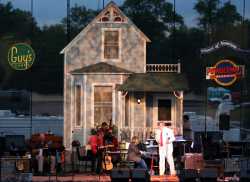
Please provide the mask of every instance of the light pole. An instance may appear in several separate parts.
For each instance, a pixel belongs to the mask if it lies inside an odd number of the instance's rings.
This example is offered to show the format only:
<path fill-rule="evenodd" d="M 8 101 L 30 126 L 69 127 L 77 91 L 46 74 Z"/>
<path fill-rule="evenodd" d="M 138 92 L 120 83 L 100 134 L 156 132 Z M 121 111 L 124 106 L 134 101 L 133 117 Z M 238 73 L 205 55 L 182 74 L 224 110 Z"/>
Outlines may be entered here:
<path fill-rule="evenodd" d="M 71 31 L 70 33 L 71 29 L 70 31 L 71 27 L 70 22 L 71 22 L 70 19 L 70 0 L 67 0 L 67 43 L 71 42 L 70 41 L 70 35 Z"/>
<path fill-rule="evenodd" d="M 33 119 L 32 117 L 33 113 L 32 106 L 32 68 L 30 68 L 30 139 L 32 136 L 32 130 L 33 126 L 32 128 L 33 123 Z M 31 40 L 33 37 L 33 29 L 34 31 L 33 22 L 34 24 L 33 19 L 33 0 L 31 0 L 31 8 L 30 6 L 31 10 L 31 17 L 32 15 L 31 19 L 32 17 L 31 22 Z"/>

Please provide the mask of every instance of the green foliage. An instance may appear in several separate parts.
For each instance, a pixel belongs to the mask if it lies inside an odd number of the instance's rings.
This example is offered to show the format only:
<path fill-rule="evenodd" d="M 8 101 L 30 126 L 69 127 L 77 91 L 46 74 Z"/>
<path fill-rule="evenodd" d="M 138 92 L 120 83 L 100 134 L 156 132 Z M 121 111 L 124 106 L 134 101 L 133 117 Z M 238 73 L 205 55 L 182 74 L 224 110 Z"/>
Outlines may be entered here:
<path fill-rule="evenodd" d="M 70 17 L 69 15 L 70 23 L 70 31 L 71 37 L 73 37 L 77 35 L 89 22 L 97 15 L 98 11 L 90 9 L 87 9 L 84 5 L 82 6 L 78 6 L 76 3 L 75 6 L 70 9 Z M 62 19 L 62 23 L 66 30 L 67 24 L 67 19 L 66 17 Z"/>
<path fill-rule="evenodd" d="M 174 13 L 174 8 L 172 4 L 166 1 L 162 0 L 126 0 L 121 8 L 122 10 L 134 23 L 137 26 L 150 38 L 152 42 L 148 45 L 147 50 L 147 59 L 148 63 L 171 63 L 176 62 L 176 58 L 174 55 L 174 51 L 173 42 L 169 40 L 169 36 L 174 30 L 174 28 L 178 29 L 184 25 L 183 21 L 183 17 L 175 12 Z"/>

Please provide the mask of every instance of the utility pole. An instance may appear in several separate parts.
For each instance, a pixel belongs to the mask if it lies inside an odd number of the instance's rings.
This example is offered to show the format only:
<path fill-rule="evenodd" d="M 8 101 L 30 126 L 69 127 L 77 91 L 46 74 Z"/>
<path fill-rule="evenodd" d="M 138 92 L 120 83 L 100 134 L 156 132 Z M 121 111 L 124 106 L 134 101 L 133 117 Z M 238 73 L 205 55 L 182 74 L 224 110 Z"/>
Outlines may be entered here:
<path fill-rule="evenodd" d="M 70 21 L 71 23 L 70 18 L 70 13 L 71 15 L 70 10 L 70 0 L 67 0 L 67 43 L 71 42 L 70 41 L 71 28 Z"/>
<path fill-rule="evenodd" d="M 32 118 L 33 115 L 32 102 L 33 97 L 32 99 L 32 90 L 33 92 L 32 85 L 32 68 L 30 68 L 30 139 L 32 136 L 33 120 L 33 116 Z M 31 10 L 30 9 L 32 18 L 31 25 L 31 41 L 34 35 L 34 27 L 33 23 L 34 25 L 33 18 L 33 0 L 31 0 L 31 8 L 30 6 Z"/>

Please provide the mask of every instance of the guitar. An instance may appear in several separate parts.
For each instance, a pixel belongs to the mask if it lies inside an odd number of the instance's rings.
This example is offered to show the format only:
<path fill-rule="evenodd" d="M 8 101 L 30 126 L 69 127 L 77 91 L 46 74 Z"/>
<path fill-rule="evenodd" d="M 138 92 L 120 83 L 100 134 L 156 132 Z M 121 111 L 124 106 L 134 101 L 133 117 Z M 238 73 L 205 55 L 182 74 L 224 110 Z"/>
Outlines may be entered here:
<path fill-rule="evenodd" d="M 107 171 L 114 169 L 113 168 L 112 160 L 111 156 L 107 155 L 104 156 L 104 161 L 102 163 L 102 168 Z"/>
<path fill-rule="evenodd" d="M 107 145 L 103 146 L 99 146 L 98 149 L 100 150 L 114 147 L 114 145 Z"/>

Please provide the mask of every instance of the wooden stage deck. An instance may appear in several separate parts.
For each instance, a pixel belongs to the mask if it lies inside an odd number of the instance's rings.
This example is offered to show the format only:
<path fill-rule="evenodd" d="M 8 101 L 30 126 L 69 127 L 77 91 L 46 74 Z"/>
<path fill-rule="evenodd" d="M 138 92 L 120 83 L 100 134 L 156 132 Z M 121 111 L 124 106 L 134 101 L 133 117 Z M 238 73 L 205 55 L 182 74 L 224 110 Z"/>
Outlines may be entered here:
<path fill-rule="evenodd" d="M 65 176 L 33 176 L 32 181 L 35 182 L 100 182 L 111 182 L 110 176 L 106 175 L 99 176 L 97 175 L 79 174 L 75 174 L 77 175 Z M 151 182 L 179 182 L 179 180 L 177 176 L 151 176 Z"/>

